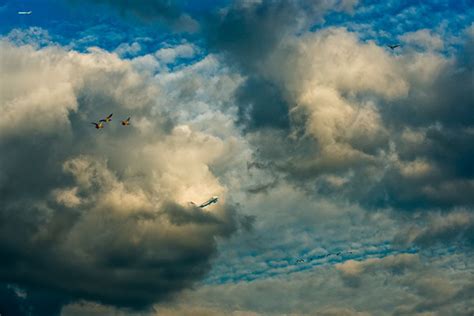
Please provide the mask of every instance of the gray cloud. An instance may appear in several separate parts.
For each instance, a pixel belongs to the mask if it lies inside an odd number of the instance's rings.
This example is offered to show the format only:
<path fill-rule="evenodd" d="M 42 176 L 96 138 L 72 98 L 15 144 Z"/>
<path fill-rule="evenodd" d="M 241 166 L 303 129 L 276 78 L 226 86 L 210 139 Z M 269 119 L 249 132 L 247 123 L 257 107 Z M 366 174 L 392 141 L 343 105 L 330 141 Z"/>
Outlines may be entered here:
<path fill-rule="evenodd" d="M 282 95 L 291 102 L 289 131 L 254 130 L 249 139 L 257 150 L 256 161 L 282 173 L 309 192 L 348 199 L 370 208 L 382 208 L 393 207 L 400 210 L 464 207 L 473 206 L 472 147 L 472 117 L 470 108 L 472 63 L 467 56 L 473 40 L 468 32 L 464 35 L 465 44 L 454 57 L 449 58 L 431 51 L 419 52 L 412 51 L 400 56 L 394 56 L 372 43 L 358 41 L 357 34 L 341 29 L 328 29 L 295 37 L 290 37 L 263 62 L 261 68 L 266 80 L 278 86 Z M 457 88 L 447 83 L 458 82 Z"/>
<path fill-rule="evenodd" d="M 336 266 L 318 267 L 289 276 L 270 277 L 262 280 L 214 285 L 203 285 L 191 290 L 184 291 L 171 303 L 157 304 L 156 309 L 166 315 L 189 314 L 193 311 L 204 311 L 211 315 L 255 315 L 412 315 L 426 313 L 435 313 L 468 315 L 474 306 L 466 297 L 472 294 L 472 276 L 469 271 L 453 271 L 444 265 L 453 263 L 461 259 L 457 257 L 434 259 L 426 262 L 416 254 L 401 254 L 382 258 L 374 258 L 358 261 L 347 261 Z M 355 287 L 341 279 L 343 272 L 359 277 L 359 286 Z"/>
<path fill-rule="evenodd" d="M 264 76 L 266 59 L 290 37 L 299 32 L 304 31 L 313 24 L 321 22 L 328 11 L 350 11 L 357 1 L 270 1 L 265 0 L 252 2 L 244 1 L 236 1 L 219 12 L 204 19 L 203 30 L 209 48 L 225 58 L 227 62 L 239 69 L 247 79 L 237 92 L 237 102 L 239 109 L 241 122 L 251 129 L 265 127 L 288 128 L 288 109 L 292 106 L 291 101 L 276 82 L 269 80 Z"/>
<path fill-rule="evenodd" d="M 3 39 L 1 46 L 1 109 L 4 115 L 0 121 L 0 149 L 6 153 L 0 157 L 0 252 L 3 259 L 0 265 L 0 277 L 5 284 L 13 284 L 26 293 L 26 299 L 18 299 L 20 308 L 32 309 L 34 315 L 57 315 L 63 304 L 82 299 L 135 309 L 145 309 L 155 302 L 168 297 L 199 280 L 210 268 L 209 260 L 216 252 L 216 237 L 227 237 L 239 227 L 248 228 L 249 218 L 238 215 L 234 206 L 226 198 L 226 189 L 212 172 L 212 168 L 221 168 L 232 161 L 221 138 L 193 130 L 190 126 L 176 123 L 176 119 L 159 106 L 160 92 L 152 77 L 135 71 L 130 61 L 121 60 L 116 55 L 99 50 L 92 50 L 85 54 L 64 51 L 61 47 L 50 46 L 40 49 L 29 46 L 16 46 Z M 186 206 L 189 201 L 203 199 L 218 194 L 222 202 L 202 210 Z M 113 120 L 102 130 L 95 130 L 90 122 L 114 112 Z M 127 128 L 120 126 L 119 119 L 132 115 L 132 124 Z M 3 295 L 10 300 L 14 299 L 7 290 Z"/>
<path fill-rule="evenodd" d="M 407 230 L 403 230 L 396 236 L 395 240 L 397 243 L 408 244 L 414 243 L 415 244 L 424 247 L 428 247 L 440 244 L 445 244 L 460 243 L 474 248 L 474 216 L 470 210 L 457 210 L 447 214 L 430 214 L 425 217 L 429 218 L 419 218 L 417 222 L 422 224 L 409 226 Z"/>

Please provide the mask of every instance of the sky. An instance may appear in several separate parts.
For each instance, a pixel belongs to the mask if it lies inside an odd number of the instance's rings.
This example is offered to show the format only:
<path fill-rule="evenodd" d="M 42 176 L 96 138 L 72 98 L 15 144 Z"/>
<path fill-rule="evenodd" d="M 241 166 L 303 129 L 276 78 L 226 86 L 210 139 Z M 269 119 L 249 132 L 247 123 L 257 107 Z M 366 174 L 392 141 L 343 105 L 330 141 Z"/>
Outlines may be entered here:
<path fill-rule="evenodd" d="M 470 0 L 451 1 L 295 0 L 0 0 L 0 267 L 0 312 L 1 316 L 158 315 L 231 315 L 235 316 L 278 315 L 357 316 L 378 315 L 474 315 L 474 65 L 474 2 Z M 112 113 L 112 120 L 98 130 L 92 124 Z M 203 208 L 195 206 L 217 195 L 218 202 Z M 119 124 L 130 116 L 130 126 Z M 18 11 L 33 11 L 21 16 Z"/>

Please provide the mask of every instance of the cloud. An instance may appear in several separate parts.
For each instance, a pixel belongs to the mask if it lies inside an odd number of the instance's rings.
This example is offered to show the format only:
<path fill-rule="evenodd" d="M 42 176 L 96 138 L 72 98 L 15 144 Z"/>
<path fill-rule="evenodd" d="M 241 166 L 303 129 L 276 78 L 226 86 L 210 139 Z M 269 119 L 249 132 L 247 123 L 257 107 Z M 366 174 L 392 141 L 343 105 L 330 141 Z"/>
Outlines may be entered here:
<path fill-rule="evenodd" d="M 458 261 L 460 257 L 436 258 L 427 262 L 417 255 L 402 254 L 383 258 L 375 258 L 358 262 L 362 272 L 358 274 L 360 282 L 359 287 L 348 286 L 346 282 L 341 282 L 341 265 L 347 271 L 345 263 L 338 266 L 314 267 L 313 269 L 289 275 L 284 275 L 252 281 L 211 285 L 201 285 L 193 289 L 189 289 L 179 294 L 173 302 L 162 303 L 155 306 L 158 312 L 183 314 L 204 311 L 209 314 L 224 315 L 241 314 L 262 315 L 380 315 L 430 313 L 445 313 L 454 312 L 461 315 L 468 315 L 467 311 L 472 310 L 472 304 L 466 299 L 466 295 L 472 294 L 472 277 L 469 271 L 453 270 L 446 267 Z"/>
<path fill-rule="evenodd" d="M 312 25 L 322 21 L 325 14 L 330 11 L 350 11 L 357 1 L 313 1 L 309 3 L 305 1 L 275 1 L 236 1 L 221 10 L 216 14 L 207 17 L 203 23 L 203 33 L 211 52 L 216 52 L 230 64 L 238 68 L 247 79 L 242 85 L 237 93 L 240 121 L 251 129 L 271 127 L 276 128 L 288 128 L 288 111 L 291 101 L 281 91 L 279 85 L 265 77 L 262 73 L 265 67 L 265 61 L 290 37 L 305 30 Z"/>
<path fill-rule="evenodd" d="M 198 50 L 196 46 L 187 43 L 183 43 L 175 46 L 160 48 L 155 54 L 158 60 L 166 64 L 174 63 L 178 58 L 186 58 L 188 59 L 194 57 Z"/>
<path fill-rule="evenodd" d="M 421 48 L 425 50 L 440 50 L 444 48 L 444 43 L 440 35 L 436 34 L 433 34 L 433 32 L 427 29 L 422 29 L 414 32 L 410 32 L 406 33 L 399 37 L 403 42 L 413 46 Z"/>
<path fill-rule="evenodd" d="M 91 49 L 86 53 L 67 51 L 58 46 L 44 47 L 18 46 L 3 38 L 1 42 L 1 67 L 4 71 L 0 78 L 2 89 L 0 131 L 0 148 L 8 154 L 1 155 L 0 192 L 0 251 L 4 259 L 0 264 L 1 281 L 23 288 L 28 298 L 24 303 L 35 315 L 57 315 L 64 303 L 85 300 L 144 310 L 155 302 L 168 297 L 199 280 L 210 268 L 209 260 L 216 253 L 216 237 L 227 237 L 241 225 L 248 226 L 248 219 L 237 214 L 235 205 L 226 200 L 226 190 L 212 170 L 233 162 L 234 157 L 227 155 L 233 145 L 214 135 L 199 131 L 186 124 L 180 124 L 159 105 L 160 91 L 148 73 L 138 73 L 131 62 L 99 49 Z M 218 194 L 221 202 L 203 210 L 187 206 L 189 201 L 203 199 Z M 114 113 L 112 120 L 103 130 L 95 130 L 90 123 L 109 113 Z M 131 125 L 125 128 L 116 123 L 127 115 L 132 117 Z M 43 293 L 37 301 L 34 293 Z"/>
<path fill-rule="evenodd" d="M 401 274 L 407 269 L 413 270 L 415 268 L 420 265 L 419 256 L 412 254 L 401 254 L 399 255 L 393 255 L 385 257 L 381 259 L 377 258 L 369 259 L 362 261 L 358 261 L 350 260 L 335 266 L 336 270 L 340 272 L 341 277 L 347 285 L 356 287 L 360 285 L 362 275 L 379 271 L 386 271 L 393 274 Z"/>
<path fill-rule="evenodd" d="M 404 244 L 411 243 L 424 247 L 428 247 L 438 244 L 450 244 L 460 241 L 463 245 L 466 241 L 468 246 L 474 246 L 474 216 L 470 210 L 457 210 L 447 214 L 429 214 L 425 220 L 426 224 L 424 225 L 412 226 L 406 231 L 401 232 L 396 238 L 395 240 Z"/>
<path fill-rule="evenodd" d="M 341 28 L 328 28 L 312 33 L 308 32 L 298 36 L 289 36 L 260 63 L 258 70 L 263 80 L 274 87 L 288 106 L 288 124 L 286 130 L 279 131 L 254 128 L 249 138 L 254 148 L 258 148 L 256 162 L 281 173 L 312 193 L 329 194 L 354 201 L 370 208 L 392 207 L 402 210 L 463 207 L 471 206 L 472 174 L 471 165 L 472 123 L 469 105 L 470 94 L 468 73 L 472 72 L 472 63 L 468 56 L 472 41 L 468 31 L 464 33 L 464 44 L 454 56 L 447 56 L 431 51 L 409 51 L 401 55 L 396 55 L 372 42 L 362 42 L 357 34 Z M 269 119 L 278 112 L 270 109 L 278 102 L 263 105 Z M 334 185 L 334 176 L 342 180 L 339 185 Z M 449 82 L 460 82 L 455 87 Z"/>
<path fill-rule="evenodd" d="M 140 44 L 137 42 L 133 42 L 132 44 L 124 43 L 120 44 L 114 51 L 120 56 L 122 57 L 133 56 L 137 55 L 141 50 L 142 49 Z"/>
<path fill-rule="evenodd" d="M 48 31 L 42 28 L 33 26 L 26 29 L 14 29 L 9 32 L 6 37 L 9 41 L 15 43 L 19 45 L 25 45 L 29 44 L 37 47 L 49 45 L 53 43 L 50 35 Z"/>

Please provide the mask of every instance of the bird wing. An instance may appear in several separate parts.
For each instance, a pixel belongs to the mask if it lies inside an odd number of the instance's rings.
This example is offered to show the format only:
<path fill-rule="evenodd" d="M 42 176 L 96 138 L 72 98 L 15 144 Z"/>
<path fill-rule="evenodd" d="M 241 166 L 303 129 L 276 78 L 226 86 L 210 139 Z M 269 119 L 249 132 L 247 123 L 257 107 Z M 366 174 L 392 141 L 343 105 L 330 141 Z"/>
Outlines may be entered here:
<path fill-rule="evenodd" d="M 110 119 L 112 117 L 113 113 L 111 113 L 108 117 L 107 115 L 107 119 Z"/>
<path fill-rule="evenodd" d="M 94 122 L 90 122 L 92 123 L 91 124 L 96 125 L 98 124 Z"/>
<path fill-rule="evenodd" d="M 106 119 L 102 119 L 98 122 L 106 122 Z"/>

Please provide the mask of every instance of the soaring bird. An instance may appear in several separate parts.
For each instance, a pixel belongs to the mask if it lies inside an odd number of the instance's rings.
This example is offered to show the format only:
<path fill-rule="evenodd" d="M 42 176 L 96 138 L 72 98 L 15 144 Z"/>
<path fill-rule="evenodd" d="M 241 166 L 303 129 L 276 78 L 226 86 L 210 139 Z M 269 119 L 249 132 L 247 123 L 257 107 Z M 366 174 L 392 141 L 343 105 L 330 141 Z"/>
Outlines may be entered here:
<path fill-rule="evenodd" d="M 130 118 L 129 116 L 126 120 L 122 120 L 121 123 L 123 126 L 128 126 L 130 123 Z"/>
<path fill-rule="evenodd" d="M 400 45 L 398 44 L 394 45 L 386 45 L 392 50 L 393 50 L 398 47 L 400 47 Z"/>
<path fill-rule="evenodd" d="M 104 119 L 101 119 L 100 122 L 110 122 L 112 119 L 111 118 L 113 114 L 112 112 L 111 114 Z"/>
<path fill-rule="evenodd" d="M 104 126 L 102 122 L 103 121 L 99 121 L 99 123 L 93 122 L 90 123 L 96 126 L 95 127 L 96 129 L 100 129 L 104 128 Z"/>
<path fill-rule="evenodd" d="M 296 264 L 303 263 L 306 261 L 302 258 L 300 258 L 296 260 Z"/>
<path fill-rule="evenodd" d="M 214 196 L 210 198 L 210 199 L 203 203 L 199 205 L 198 205 L 191 201 L 190 204 L 196 207 L 203 208 L 204 208 L 210 205 L 218 202 L 218 196 Z"/>

